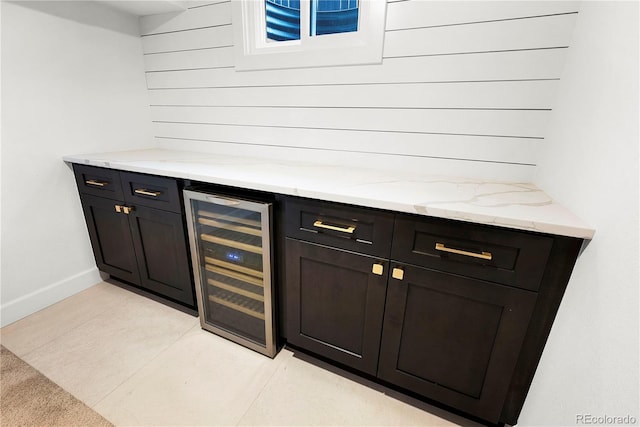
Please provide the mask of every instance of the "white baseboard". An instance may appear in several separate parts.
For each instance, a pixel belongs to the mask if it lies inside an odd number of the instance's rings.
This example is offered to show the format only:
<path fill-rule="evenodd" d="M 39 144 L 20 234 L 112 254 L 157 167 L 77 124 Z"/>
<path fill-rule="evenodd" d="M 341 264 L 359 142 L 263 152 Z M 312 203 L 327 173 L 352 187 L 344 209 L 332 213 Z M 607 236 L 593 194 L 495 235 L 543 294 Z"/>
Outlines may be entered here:
<path fill-rule="evenodd" d="M 8 302 L 3 302 L 0 308 L 0 327 L 6 326 L 12 323 L 51 305 L 92 286 L 103 280 L 100 273 L 96 267 L 84 271 L 18 298 Z"/>

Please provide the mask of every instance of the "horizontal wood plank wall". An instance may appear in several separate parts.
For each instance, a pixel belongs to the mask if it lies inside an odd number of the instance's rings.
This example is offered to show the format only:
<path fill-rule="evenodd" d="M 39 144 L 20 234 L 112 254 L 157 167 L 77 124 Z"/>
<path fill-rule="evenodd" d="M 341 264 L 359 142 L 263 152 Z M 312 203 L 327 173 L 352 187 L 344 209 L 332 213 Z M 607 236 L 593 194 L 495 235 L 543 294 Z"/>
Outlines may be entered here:
<path fill-rule="evenodd" d="M 224 0 L 192 1 L 186 12 L 148 16 L 140 19 L 148 87 L 156 137 L 160 147 L 194 150 L 264 155 L 338 164 L 477 176 L 496 179 L 530 180 L 536 163 L 536 154 L 544 138 L 566 52 L 569 45 L 578 8 L 577 2 L 530 1 L 438 1 L 408 0 L 388 1 L 383 62 L 378 65 L 235 72 L 230 1 Z"/>

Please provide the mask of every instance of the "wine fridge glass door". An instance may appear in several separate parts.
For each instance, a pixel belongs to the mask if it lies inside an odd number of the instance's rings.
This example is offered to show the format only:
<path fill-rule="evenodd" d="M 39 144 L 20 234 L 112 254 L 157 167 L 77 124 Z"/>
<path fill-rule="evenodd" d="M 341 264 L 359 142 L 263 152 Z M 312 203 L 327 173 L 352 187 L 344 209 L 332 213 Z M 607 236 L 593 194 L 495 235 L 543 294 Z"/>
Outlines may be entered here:
<path fill-rule="evenodd" d="M 271 357 L 275 356 L 275 341 L 273 327 L 271 248 L 270 237 L 271 223 L 270 218 L 271 204 L 237 199 L 185 190 L 185 204 L 187 208 L 188 222 L 201 324 L 203 328 L 228 338 Z"/>

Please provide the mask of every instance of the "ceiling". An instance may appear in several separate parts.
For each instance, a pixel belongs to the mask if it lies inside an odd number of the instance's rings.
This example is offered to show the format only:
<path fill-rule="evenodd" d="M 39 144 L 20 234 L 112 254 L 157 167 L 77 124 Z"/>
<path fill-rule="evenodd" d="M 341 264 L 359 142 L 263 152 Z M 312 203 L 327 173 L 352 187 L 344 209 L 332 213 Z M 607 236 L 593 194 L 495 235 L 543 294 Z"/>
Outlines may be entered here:
<path fill-rule="evenodd" d="M 172 12 L 177 12 L 186 10 L 187 0 L 97 0 L 100 2 L 114 8 L 137 16 L 141 16 Z"/>

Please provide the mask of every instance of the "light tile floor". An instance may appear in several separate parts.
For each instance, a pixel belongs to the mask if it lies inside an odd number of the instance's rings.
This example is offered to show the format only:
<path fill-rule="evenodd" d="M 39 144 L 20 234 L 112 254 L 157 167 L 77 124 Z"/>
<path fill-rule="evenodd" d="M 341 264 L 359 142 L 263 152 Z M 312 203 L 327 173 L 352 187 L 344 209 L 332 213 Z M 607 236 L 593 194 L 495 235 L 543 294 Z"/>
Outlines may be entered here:
<path fill-rule="evenodd" d="M 283 349 L 273 360 L 201 329 L 198 319 L 108 283 L 99 283 L 91 288 L 1 329 L 0 339 L 3 345 L 118 426 L 210 426 L 219 425 L 284 426 L 321 425 L 344 426 L 414 426 L 477 425 L 469 421 L 369 382 L 309 357 Z"/>

